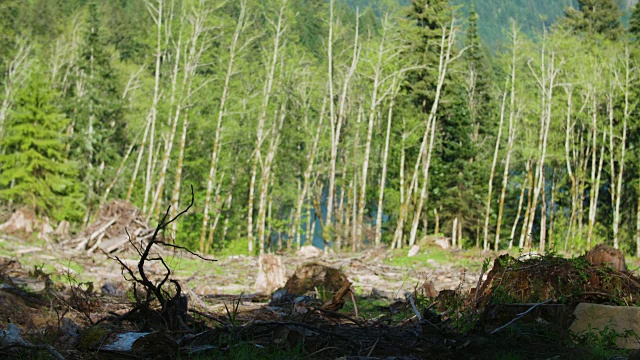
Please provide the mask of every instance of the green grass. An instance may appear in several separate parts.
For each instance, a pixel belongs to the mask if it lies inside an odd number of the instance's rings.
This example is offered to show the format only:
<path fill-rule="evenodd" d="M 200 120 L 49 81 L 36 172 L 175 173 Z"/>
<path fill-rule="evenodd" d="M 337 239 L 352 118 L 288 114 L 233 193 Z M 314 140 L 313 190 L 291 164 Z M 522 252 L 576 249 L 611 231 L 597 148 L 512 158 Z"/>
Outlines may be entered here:
<path fill-rule="evenodd" d="M 461 251 L 457 253 L 437 247 L 431 247 L 424 250 L 420 250 L 415 256 L 411 257 L 407 256 L 408 249 L 400 249 L 392 251 L 386 261 L 391 265 L 401 267 L 419 267 L 426 266 L 431 268 L 435 268 L 440 265 L 450 264 L 474 270 L 479 270 L 482 265 L 482 258 L 479 252 L 470 250 L 468 251 Z M 429 260 L 436 261 L 430 263 Z"/>

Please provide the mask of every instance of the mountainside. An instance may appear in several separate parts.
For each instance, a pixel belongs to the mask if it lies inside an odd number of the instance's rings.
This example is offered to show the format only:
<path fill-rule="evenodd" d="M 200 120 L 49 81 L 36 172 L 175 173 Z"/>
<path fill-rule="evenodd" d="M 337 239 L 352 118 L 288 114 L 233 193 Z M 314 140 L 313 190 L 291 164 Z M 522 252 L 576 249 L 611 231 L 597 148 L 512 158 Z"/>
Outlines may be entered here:
<path fill-rule="evenodd" d="M 490 48 L 495 50 L 504 37 L 504 29 L 508 26 L 510 17 L 516 19 L 523 32 L 530 35 L 539 33 L 543 25 L 548 26 L 554 23 L 558 17 L 564 16 L 564 9 L 568 6 L 577 7 L 577 0 L 449 0 L 453 6 L 459 6 L 461 13 L 466 16 L 472 4 L 479 16 L 479 29 L 480 35 Z M 381 3 L 381 0 L 346 0 L 353 7 L 364 8 L 373 4 Z M 638 0 L 620 0 L 620 5 L 624 12 L 623 21 L 626 25 L 628 17 L 627 13 Z M 412 0 L 396 0 L 402 5 L 409 5 Z"/>
<path fill-rule="evenodd" d="M 557 18 L 563 16 L 565 6 L 575 6 L 576 0 L 511 0 L 507 1 L 503 0 L 451 0 L 452 4 L 462 6 L 463 13 L 467 14 L 472 3 L 479 16 L 479 28 L 480 34 L 483 39 L 490 47 L 495 48 L 497 44 L 504 36 L 504 29 L 508 26 L 510 18 L 515 19 L 523 31 L 528 34 L 534 34 L 540 31 L 543 25 L 547 26 L 553 24 Z"/>

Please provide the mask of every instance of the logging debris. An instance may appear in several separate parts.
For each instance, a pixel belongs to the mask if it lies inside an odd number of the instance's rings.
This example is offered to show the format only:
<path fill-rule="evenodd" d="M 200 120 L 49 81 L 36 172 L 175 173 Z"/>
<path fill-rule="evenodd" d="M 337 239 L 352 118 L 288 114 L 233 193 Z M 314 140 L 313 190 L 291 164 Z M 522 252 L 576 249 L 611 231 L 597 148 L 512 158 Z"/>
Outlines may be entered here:
<path fill-rule="evenodd" d="M 134 250 L 133 245 L 144 246 L 151 238 L 154 234 L 155 228 L 150 226 L 139 209 L 134 205 L 129 202 L 122 200 L 111 200 L 102 206 L 95 220 L 78 236 L 69 242 L 78 251 L 85 250 L 88 255 L 99 249 L 107 253 L 116 253 L 128 250 Z M 157 246 L 155 250 L 161 250 Z"/>

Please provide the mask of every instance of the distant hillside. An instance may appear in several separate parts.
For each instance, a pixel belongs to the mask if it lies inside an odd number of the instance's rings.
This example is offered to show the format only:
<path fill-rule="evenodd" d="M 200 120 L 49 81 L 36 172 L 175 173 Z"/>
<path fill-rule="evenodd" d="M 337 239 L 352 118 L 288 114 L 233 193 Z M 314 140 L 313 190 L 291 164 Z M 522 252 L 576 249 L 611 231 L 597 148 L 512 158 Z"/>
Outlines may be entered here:
<path fill-rule="evenodd" d="M 504 38 L 504 28 L 508 26 L 510 18 L 514 18 L 518 23 L 523 31 L 528 34 L 534 34 L 540 32 L 544 25 L 548 26 L 554 23 L 557 18 L 564 15 L 564 10 L 566 6 L 575 6 L 576 1 L 572 0 L 451 0 L 454 5 L 461 5 L 463 13 L 467 14 L 471 4 L 473 4 L 479 16 L 479 28 L 481 37 L 485 40 L 490 47 L 494 48 L 500 40 Z"/>
<path fill-rule="evenodd" d="M 467 15 L 472 3 L 475 7 L 476 11 L 479 15 L 479 21 L 480 35 L 490 48 L 496 48 L 504 37 L 504 29 L 508 26 L 510 17 L 516 19 L 523 32 L 530 35 L 541 32 L 543 24 L 548 26 L 554 23 L 558 17 L 563 17 L 565 6 L 577 6 L 577 0 L 450 0 L 453 6 L 460 6 L 463 14 Z M 346 0 L 352 6 L 364 7 L 380 2 L 380 0 Z M 625 12 L 630 9 L 639 0 L 620 0 L 621 6 Z M 397 0 L 403 5 L 409 5 L 412 0 Z"/>

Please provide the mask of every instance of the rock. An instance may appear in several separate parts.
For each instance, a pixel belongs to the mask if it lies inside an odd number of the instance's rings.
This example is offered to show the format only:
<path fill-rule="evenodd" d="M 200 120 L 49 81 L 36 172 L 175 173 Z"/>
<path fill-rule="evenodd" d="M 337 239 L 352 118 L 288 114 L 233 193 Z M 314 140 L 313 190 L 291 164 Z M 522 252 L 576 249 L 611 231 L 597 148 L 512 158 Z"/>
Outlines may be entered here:
<path fill-rule="evenodd" d="M 289 293 L 297 295 L 303 295 L 318 288 L 318 290 L 322 290 L 333 293 L 337 292 L 341 287 L 347 277 L 343 272 L 337 269 L 316 263 L 311 263 L 302 266 L 296 270 L 292 277 L 288 279 L 284 287 Z"/>
<path fill-rule="evenodd" d="M 265 254 L 261 256 L 259 260 L 259 269 L 257 278 L 254 286 L 257 291 L 261 292 L 270 293 L 284 285 L 286 280 L 285 273 L 285 268 L 282 262 L 282 258 L 281 256 Z"/>
<path fill-rule="evenodd" d="M 106 344 L 100 346 L 99 350 L 105 351 L 131 352 L 133 348 L 133 344 L 138 340 L 151 333 L 139 332 L 129 332 L 125 333 L 117 334 L 113 341 Z"/>
<path fill-rule="evenodd" d="M 303 258 L 304 259 L 310 259 L 320 257 L 324 254 L 322 250 L 312 245 L 305 245 L 300 248 L 297 253 L 299 257 Z"/>
<path fill-rule="evenodd" d="M 16 345 L 24 345 L 27 343 L 23 339 L 20 333 L 20 329 L 14 323 L 9 323 L 6 330 L 0 331 L 0 344 L 7 346 Z"/>
<path fill-rule="evenodd" d="M 416 256 L 419 251 L 419 246 L 415 245 L 413 245 L 410 249 L 407 256 L 410 257 Z"/>
<path fill-rule="evenodd" d="M 112 284 L 108 282 L 105 282 L 101 287 L 101 293 L 104 295 L 117 296 L 121 294 L 121 292 Z"/>
<path fill-rule="evenodd" d="M 585 257 L 591 264 L 596 265 L 606 265 L 612 268 L 617 271 L 627 271 L 624 254 L 619 250 L 608 246 L 603 244 L 599 244 L 587 253 Z"/>
<path fill-rule="evenodd" d="M 640 308 L 633 306 L 615 306 L 586 303 L 579 303 L 574 312 L 575 320 L 571 325 L 569 329 L 574 333 L 579 334 L 584 332 L 593 331 L 597 333 L 606 329 L 614 331 L 621 335 L 616 338 L 616 345 L 621 348 L 628 349 L 640 349 L 640 342 L 634 337 L 624 337 L 623 334 L 627 331 L 632 331 L 637 334 L 640 334 Z"/>
<path fill-rule="evenodd" d="M 67 349 L 74 347 L 78 342 L 81 328 L 72 320 L 68 318 L 63 318 L 60 326 L 58 335 L 56 339 L 56 345 L 58 346 L 62 345 Z"/>

